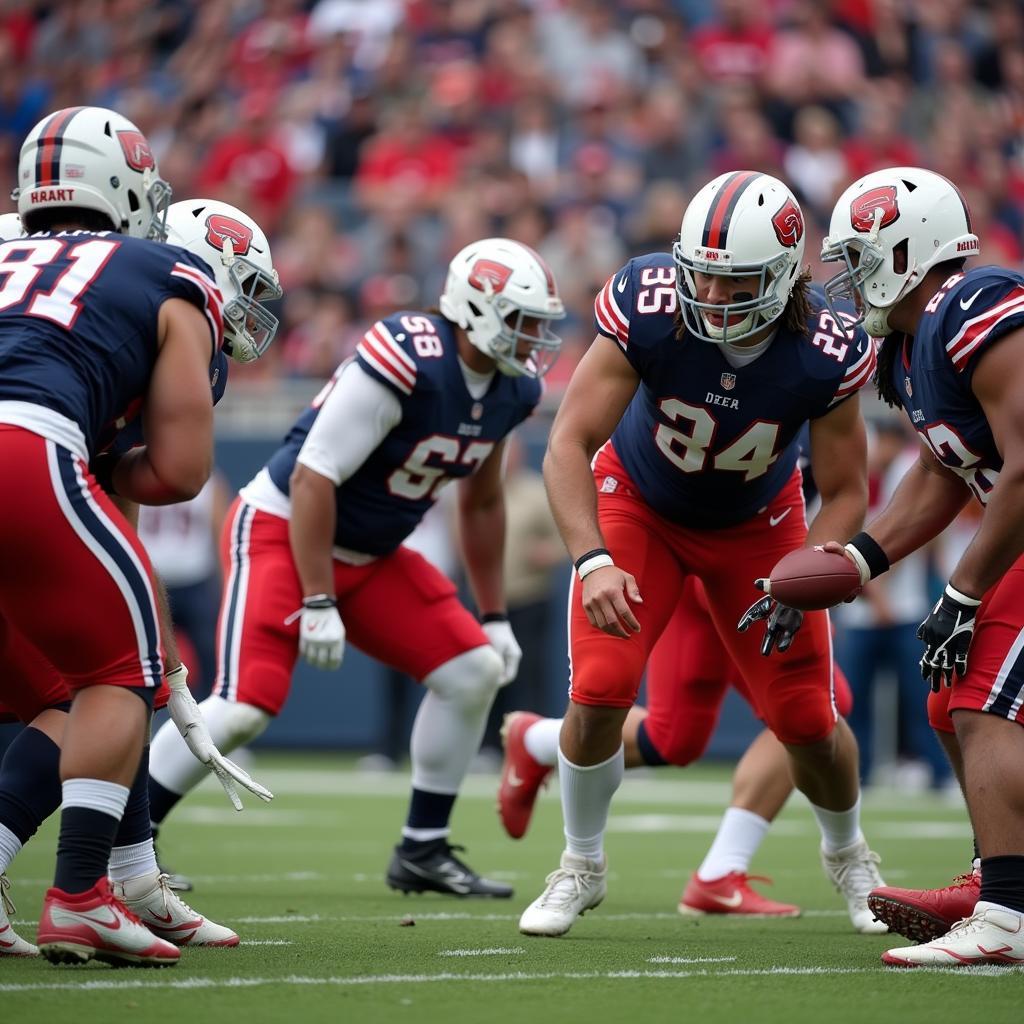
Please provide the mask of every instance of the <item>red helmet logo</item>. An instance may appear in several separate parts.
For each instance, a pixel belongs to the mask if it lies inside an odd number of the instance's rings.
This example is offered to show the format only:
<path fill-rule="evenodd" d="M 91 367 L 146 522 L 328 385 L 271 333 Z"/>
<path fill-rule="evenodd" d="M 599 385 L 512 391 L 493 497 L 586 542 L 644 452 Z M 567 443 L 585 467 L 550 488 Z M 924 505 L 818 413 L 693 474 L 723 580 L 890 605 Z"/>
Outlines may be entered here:
<path fill-rule="evenodd" d="M 234 218 L 221 214 L 214 213 L 207 217 L 206 224 L 207 228 L 206 241 L 218 251 L 223 251 L 225 240 L 230 241 L 233 252 L 236 256 L 243 256 L 248 253 L 253 239 L 253 232 L 251 228 Z"/>
<path fill-rule="evenodd" d="M 795 248 L 804 234 L 804 221 L 800 209 L 792 198 L 788 198 L 784 204 L 773 216 L 772 223 L 779 241 L 785 246 Z"/>
<path fill-rule="evenodd" d="M 156 165 L 149 143 L 142 133 L 134 130 L 118 130 L 117 136 L 125 156 L 128 166 L 137 171 L 141 172 L 147 169 L 154 169 Z"/>
<path fill-rule="evenodd" d="M 899 217 L 896 186 L 891 185 L 874 188 L 854 198 L 850 208 L 851 224 L 856 231 L 867 233 L 873 229 L 875 221 L 875 209 L 883 210 L 879 225 L 880 229 L 892 223 Z"/>
<path fill-rule="evenodd" d="M 512 274 L 512 268 L 506 266 L 493 260 L 482 258 L 475 261 L 468 277 L 468 283 L 478 290 L 484 292 L 488 291 L 487 285 L 490 284 L 490 292 L 501 293 Z"/>

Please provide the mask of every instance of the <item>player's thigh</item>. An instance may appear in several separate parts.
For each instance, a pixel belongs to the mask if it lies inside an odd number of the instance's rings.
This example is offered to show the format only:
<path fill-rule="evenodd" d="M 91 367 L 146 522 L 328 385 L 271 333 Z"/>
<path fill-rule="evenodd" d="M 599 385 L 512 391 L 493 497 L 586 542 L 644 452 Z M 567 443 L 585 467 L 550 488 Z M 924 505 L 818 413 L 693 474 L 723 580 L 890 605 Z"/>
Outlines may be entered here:
<path fill-rule="evenodd" d="M 423 556 L 409 548 L 400 547 L 397 551 L 362 569 L 366 577 L 355 587 L 346 586 L 347 569 L 336 562 L 336 580 L 340 614 L 345 625 L 347 641 L 374 658 L 420 681 L 441 665 L 469 650 L 489 644 L 487 638 L 477 620 L 459 600 L 455 585 Z"/>
<path fill-rule="evenodd" d="M 8 714 L 27 725 L 44 710 L 70 701 L 71 694 L 63 677 L 42 653 L 35 648 L 19 630 L 0 620 L 0 662 L 4 669 L 0 677 L 0 700 L 3 706 L 0 715 Z"/>
<path fill-rule="evenodd" d="M 576 703 L 628 708 L 635 702 L 645 665 L 679 598 L 684 578 L 683 570 L 674 551 L 660 529 L 663 524 L 638 502 L 620 495 L 600 495 L 599 518 L 602 534 L 616 565 L 635 577 L 642 599 L 641 603 L 629 603 L 642 629 L 625 639 L 611 636 L 589 623 L 582 602 L 582 584 L 573 572 L 569 598 L 570 672 L 570 699 Z"/>
<path fill-rule="evenodd" d="M 17 493 L 0 512 L 0 613 L 47 657 L 72 690 L 98 684 L 153 688 L 162 678 L 158 628 L 150 562 L 134 530 L 90 476 L 84 462 L 66 448 L 18 428 L 2 427 L 0 431 L 0 473 L 17 484 Z"/>
<path fill-rule="evenodd" d="M 986 596 L 976 618 L 976 625 L 968 656 L 967 672 L 963 679 L 954 680 L 947 707 L 949 712 L 960 709 L 983 711 L 1024 724 L 1024 558 L 1020 558 Z"/>
<path fill-rule="evenodd" d="M 301 607 L 302 591 L 291 553 L 287 522 L 236 500 L 225 522 L 222 548 L 224 579 L 217 629 L 217 671 L 214 693 L 226 700 L 254 705 L 274 716 L 279 713 L 287 699 L 298 648 L 298 623 L 296 613 Z"/>

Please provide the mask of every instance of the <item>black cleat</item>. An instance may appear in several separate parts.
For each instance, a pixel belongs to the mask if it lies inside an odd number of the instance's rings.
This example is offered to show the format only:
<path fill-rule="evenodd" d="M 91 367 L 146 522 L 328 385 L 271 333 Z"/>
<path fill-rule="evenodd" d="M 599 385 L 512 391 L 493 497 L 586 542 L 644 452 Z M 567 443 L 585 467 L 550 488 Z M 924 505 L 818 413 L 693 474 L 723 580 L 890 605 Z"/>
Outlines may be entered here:
<path fill-rule="evenodd" d="M 513 887 L 481 877 L 452 853 L 465 847 L 449 845 L 446 840 L 441 839 L 434 842 L 422 844 L 422 849 L 413 853 L 396 846 L 387 871 L 386 882 L 390 888 L 407 893 L 435 892 L 462 897 L 509 898 L 513 895 Z"/>

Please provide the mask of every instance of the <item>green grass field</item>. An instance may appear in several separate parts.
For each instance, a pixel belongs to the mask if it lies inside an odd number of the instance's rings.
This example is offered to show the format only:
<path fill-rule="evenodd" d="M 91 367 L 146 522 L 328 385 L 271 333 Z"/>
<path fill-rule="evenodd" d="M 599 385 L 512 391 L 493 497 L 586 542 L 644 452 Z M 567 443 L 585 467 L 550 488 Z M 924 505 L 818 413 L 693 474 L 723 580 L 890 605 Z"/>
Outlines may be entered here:
<path fill-rule="evenodd" d="M 195 878 L 194 906 L 240 932 L 243 944 L 235 950 L 187 950 L 174 970 L 115 970 L 102 965 L 56 969 L 42 961 L 0 961 L 0 995 L 4 1020 L 245 1022 L 282 1021 L 551 1022 L 759 1022 L 1019 1021 L 1024 978 L 1020 970 L 901 971 L 882 968 L 878 954 L 902 938 L 856 935 L 818 863 L 816 830 L 803 799 L 796 797 L 771 833 L 753 867 L 774 878 L 771 895 L 802 904 L 805 916 L 792 920 L 683 919 L 674 908 L 685 879 L 704 853 L 728 797 L 728 770 L 712 767 L 629 776 L 614 804 L 607 846 L 611 871 L 608 899 L 561 940 L 530 939 L 517 932 L 518 913 L 538 894 L 562 847 L 557 795 L 545 793 L 530 833 L 519 843 L 505 839 L 494 813 L 495 777 L 472 775 L 456 811 L 454 841 L 466 844 L 471 865 L 517 886 L 513 901 L 463 901 L 438 896 L 404 897 L 385 888 L 382 875 L 405 810 L 407 777 L 358 774 L 340 757 L 261 756 L 257 775 L 278 794 L 274 803 L 236 814 L 209 782 L 169 820 L 162 845 L 166 860 Z M 876 792 L 865 797 L 865 828 L 889 882 L 938 885 L 967 865 L 971 840 L 964 810 L 940 798 Z M 53 870 L 53 822 L 17 859 L 11 874 L 22 934 L 32 937 L 43 890 Z"/>

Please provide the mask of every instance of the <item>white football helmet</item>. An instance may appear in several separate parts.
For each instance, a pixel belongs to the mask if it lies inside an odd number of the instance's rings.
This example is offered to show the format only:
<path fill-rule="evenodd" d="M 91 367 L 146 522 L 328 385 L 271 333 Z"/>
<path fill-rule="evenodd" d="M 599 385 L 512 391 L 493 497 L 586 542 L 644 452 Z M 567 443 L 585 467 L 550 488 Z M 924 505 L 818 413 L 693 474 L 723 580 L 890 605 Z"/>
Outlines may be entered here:
<path fill-rule="evenodd" d="M 112 110 L 99 107 L 74 107 L 60 110 L 42 119 L 27 136 L 20 150 L 17 187 L 12 194 L 24 223 L 35 210 L 64 207 L 97 210 L 110 219 L 112 230 L 138 238 L 164 239 L 166 214 L 171 194 L 170 186 L 160 177 L 148 140 L 131 121 Z"/>
<path fill-rule="evenodd" d="M 565 310 L 552 274 L 543 259 L 527 245 L 506 238 L 489 238 L 467 245 L 452 259 L 439 305 L 443 316 L 465 329 L 472 345 L 496 361 L 499 370 L 506 374 L 540 378 L 551 368 L 560 349 L 561 339 L 549 330 L 548 322 L 564 318 Z M 522 329 L 528 317 L 540 321 L 536 333 Z M 528 353 L 522 355 L 519 350 L 524 342 L 530 347 Z"/>
<path fill-rule="evenodd" d="M 889 310 L 924 278 L 929 269 L 938 263 L 980 254 L 979 238 L 973 233 L 969 211 L 959 190 L 943 176 L 923 168 L 897 167 L 871 172 L 850 185 L 837 201 L 832 216 L 828 236 L 823 241 L 821 257 L 824 262 L 844 261 L 844 269 L 825 283 L 825 292 L 830 311 L 837 300 L 856 300 L 860 317 L 869 336 L 882 337 L 892 333 L 887 321 Z"/>
<path fill-rule="evenodd" d="M 25 234 L 20 217 L 17 213 L 0 214 L 0 241 L 6 241 L 23 237 Z"/>
<path fill-rule="evenodd" d="M 167 219 L 168 243 L 186 248 L 210 265 L 225 301 L 224 312 L 225 351 L 238 362 L 250 362 L 262 355 L 273 341 L 279 325 L 278 318 L 261 304 L 265 301 L 282 297 L 277 271 L 273 267 L 269 243 L 263 231 L 251 217 L 227 203 L 209 199 L 194 199 L 174 203 L 169 209 Z"/>
<path fill-rule="evenodd" d="M 719 344 L 736 342 L 749 338 L 782 315 L 801 271 L 805 241 L 804 217 L 791 190 L 776 178 L 753 170 L 725 173 L 704 186 L 692 199 L 684 214 L 678 239 L 672 249 L 677 270 L 676 285 L 686 330 L 703 340 Z M 723 305 L 698 302 L 694 273 L 736 277 L 755 276 L 759 281 L 757 292 L 748 299 Z M 721 326 L 709 320 L 709 314 L 722 319 Z"/>

